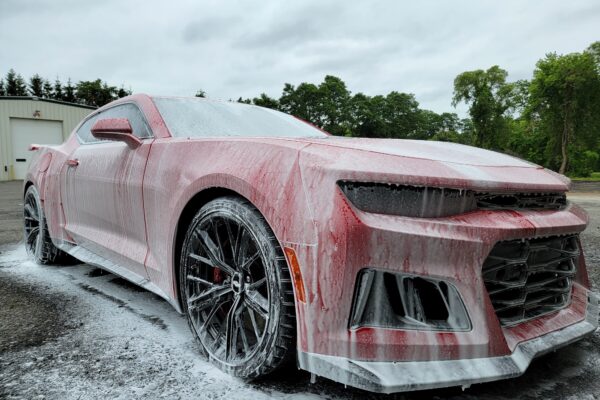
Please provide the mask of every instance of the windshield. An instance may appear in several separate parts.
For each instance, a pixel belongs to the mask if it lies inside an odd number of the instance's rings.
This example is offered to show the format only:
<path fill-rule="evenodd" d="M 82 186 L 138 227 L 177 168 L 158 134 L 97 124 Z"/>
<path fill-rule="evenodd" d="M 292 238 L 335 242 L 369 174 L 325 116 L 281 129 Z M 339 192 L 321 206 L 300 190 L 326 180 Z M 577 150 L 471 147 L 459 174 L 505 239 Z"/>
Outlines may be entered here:
<path fill-rule="evenodd" d="M 154 101 L 172 135 L 176 137 L 277 137 L 312 138 L 327 137 L 327 135 L 316 128 L 287 114 L 266 108 L 239 103 L 215 101 L 198 98 L 173 98 L 153 97 Z"/>

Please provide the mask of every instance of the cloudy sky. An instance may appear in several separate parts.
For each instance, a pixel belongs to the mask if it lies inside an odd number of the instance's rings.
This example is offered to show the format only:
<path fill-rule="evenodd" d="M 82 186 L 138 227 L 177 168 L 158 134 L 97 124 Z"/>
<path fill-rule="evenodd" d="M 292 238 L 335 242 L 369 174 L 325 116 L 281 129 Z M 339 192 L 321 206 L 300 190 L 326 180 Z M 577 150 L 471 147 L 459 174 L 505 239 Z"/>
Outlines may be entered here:
<path fill-rule="evenodd" d="M 451 110 L 452 80 L 461 71 L 488 67 L 497 64 L 509 71 L 509 79 L 529 78 L 537 60 L 549 52 L 565 53 L 584 50 L 592 41 L 600 40 L 600 2 L 571 0 L 549 1 L 356 1 L 175 1 L 93 1 L 71 0 L 38 1 L 0 0 L 0 76 L 12 67 L 26 77 L 36 72 L 49 79 L 91 80 L 100 77 L 113 85 L 129 87 L 135 92 L 170 95 L 192 95 L 201 87 L 211 97 L 223 99 L 254 96 L 262 92 L 278 97 L 285 82 L 296 84 L 305 81 L 319 83 L 327 73 L 341 77 L 353 93 L 383 94 L 393 90 L 414 93 L 422 106 L 439 112 Z"/>

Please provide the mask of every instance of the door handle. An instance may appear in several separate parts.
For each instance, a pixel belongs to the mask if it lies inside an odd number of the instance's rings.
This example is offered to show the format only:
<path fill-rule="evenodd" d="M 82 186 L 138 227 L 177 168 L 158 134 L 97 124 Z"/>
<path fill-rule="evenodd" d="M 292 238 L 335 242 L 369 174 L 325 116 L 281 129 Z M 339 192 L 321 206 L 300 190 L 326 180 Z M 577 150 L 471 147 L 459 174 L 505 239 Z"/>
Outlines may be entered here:
<path fill-rule="evenodd" d="M 68 159 L 67 161 L 67 165 L 71 167 L 75 167 L 79 165 L 79 160 L 77 159 Z"/>

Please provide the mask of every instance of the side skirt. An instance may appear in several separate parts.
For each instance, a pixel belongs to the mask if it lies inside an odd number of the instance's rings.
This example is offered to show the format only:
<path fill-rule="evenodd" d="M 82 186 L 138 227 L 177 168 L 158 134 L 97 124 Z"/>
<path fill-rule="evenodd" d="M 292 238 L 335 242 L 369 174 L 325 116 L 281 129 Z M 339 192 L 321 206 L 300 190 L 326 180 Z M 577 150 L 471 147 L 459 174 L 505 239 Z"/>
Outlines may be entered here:
<path fill-rule="evenodd" d="M 125 279 L 157 295 L 166 300 L 169 304 L 175 308 L 177 312 L 182 313 L 182 311 L 177 301 L 171 298 L 157 286 L 148 279 L 136 274 L 125 268 L 90 251 L 84 247 L 66 242 L 62 242 L 58 247 L 75 258 L 83 262 L 108 271 Z"/>

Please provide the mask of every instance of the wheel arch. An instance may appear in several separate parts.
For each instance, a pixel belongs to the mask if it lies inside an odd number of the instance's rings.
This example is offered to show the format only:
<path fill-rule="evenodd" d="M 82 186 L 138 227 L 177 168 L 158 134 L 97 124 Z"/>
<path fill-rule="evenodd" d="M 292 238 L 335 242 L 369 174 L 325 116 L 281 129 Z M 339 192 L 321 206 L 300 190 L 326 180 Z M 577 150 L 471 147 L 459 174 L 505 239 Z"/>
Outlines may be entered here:
<path fill-rule="evenodd" d="M 26 193 L 30 186 L 33 186 L 34 184 L 30 179 L 24 181 L 23 190 L 23 197 L 24 197 Z"/>

